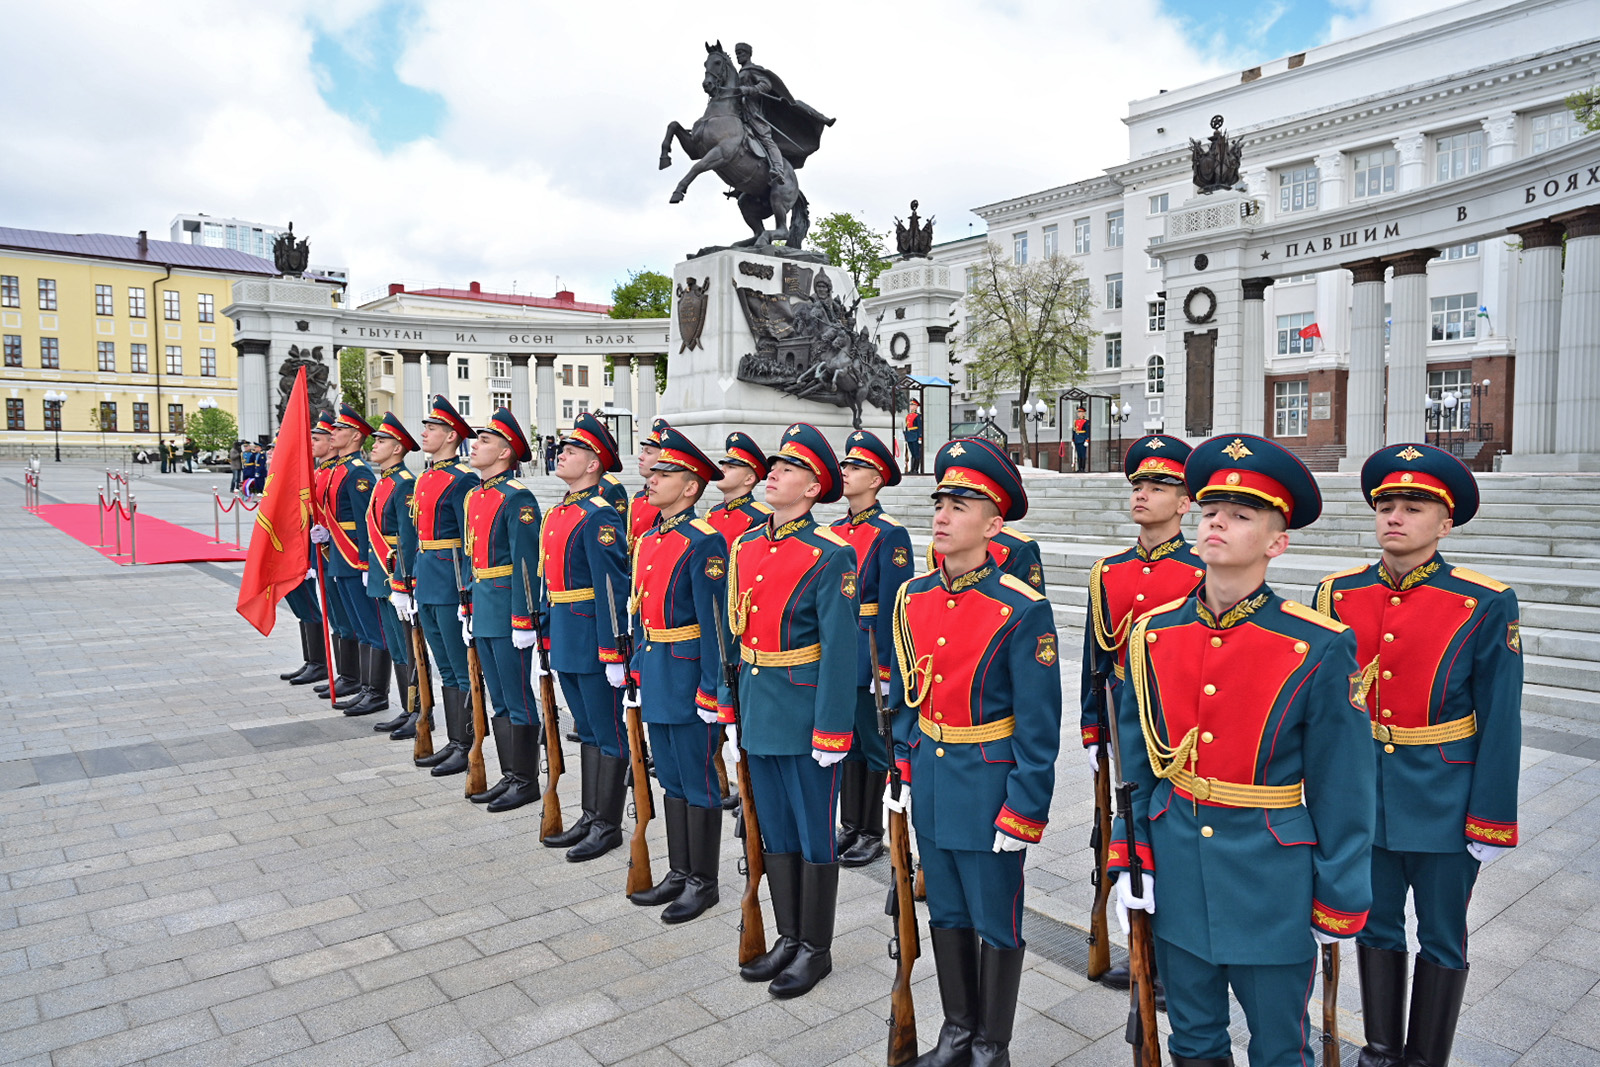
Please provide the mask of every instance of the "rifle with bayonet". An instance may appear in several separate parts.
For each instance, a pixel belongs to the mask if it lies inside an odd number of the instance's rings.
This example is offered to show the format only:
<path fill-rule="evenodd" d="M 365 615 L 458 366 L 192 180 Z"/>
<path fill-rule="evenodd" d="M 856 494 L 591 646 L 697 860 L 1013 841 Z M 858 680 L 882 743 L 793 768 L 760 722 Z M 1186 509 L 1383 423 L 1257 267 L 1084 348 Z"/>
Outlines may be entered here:
<path fill-rule="evenodd" d="M 740 902 L 741 911 L 738 962 L 742 966 L 765 954 L 767 947 L 759 898 L 760 884 L 764 876 L 764 859 L 757 812 L 746 757 L 737 761 L 735 777 L 740 798 L 738 832 L 743 836 L 744 854 L 740 867 L 747 880 Z M 718 598 L 713 598 L 713 616 L 717 634 L 716 646 L 732 710 L 739 747 L 743 749 L 742 717 L 739 696 L 739 661 L 726 655 L 723 642 L 725 634 Z"/>
<path fill-rule="evenodd" d="M 889 807 L 888 831 L 892 881 L 885 912 L 894 919 L 894 933 L 889 944 L 889 956 L 896 961 L 895 977 L 891 988 L 887 1064 L 894 1067 L 910 1062 L 917 1057 L 915 1009 L 911 986 L 913 965 L 920 954 L 920 935 L 914 905 L 914 879 L 906 812 Z M 891 797 L 898 803 L 904 785 L 896 758 L 891 716 L 877 682 L 878 653 L 875 630 L 867 630 L 873 679 L 872 689 L 880 733 L 889 757 L 888 785 Z"/>
<path fill-rule="evenodd" d="M 1141 909 L 1129 909 L 1129 931 L 1130 1007 L 1124 1039 L 1133 1047 L 1134 1067 L 1161 1067 L 1154 986 L 1155 965 L 1149 912 Z M 1112 767 L 1116 780 L 1114 789 L 1118 816 L 1123 822 L 1127 837 L 1128 855 L 1126 876 L 1133 896 L 1142 896 L 1144 891 L 1144 873 L 1137 845 L 1132 805 L 1136 784 L 1125 779 L 1121 751 L 1118 741 L 1118 723 L 1115 714 L 1108 714 L 1106 720 L 1109 732 Z"/>
<path fill-rule="evenodd" d="M 542 798 L 543 809 L 540 834 L 541 840 L 563 832 L 563 819 L 556 785 L 564 772 L 564 759 L 559 729 L 559 716 L 555 697 L 553 676 L 541 618 L 541 602 L 533 600 L 525 563 L 523 574 L 524 590 L 536 637 L 536 649 L 540 670 L 540 700 L 546 757 L 546 783 Z"/>
<path fill-rule="evenodd" d="M 468 753 L 468 766 L 465 795 L 469 797 L 487 791 L 486 772 L 482 749 L 488 730 L 484 684 L 480 658 L 475 639 L 467 641 L 469 680 L 473 718 L 473 741 Z M 463 589 L 460 548 L 452 550 L 461 607 L 469 624 L 472 618 L 472 600 L 470 583 Z"/>
<path fill-rule="evenodd" d="M 626 612 L 627 624 L 625 629 L 619 624 L 611 576 L 606 575 L 606 596 L 616 647 L 621 657 L 625 680 L 625 717 L 629 743 L 635 828 L 630 844 L 630 854 L 625 890 L 629 895 L 651 889 L 654 885 L 649 848 L 645 835 L 647 826 L 654 816 L 653 802 L 645 753 L 645 740 L 637 689 L 631 668 L 633 627 L 631 610 Z"/>
<path fill-rule="evenodd" d="M 1101 739 L 1093 785 L 1095 810 L 1090 832 L 1090 844 L 1093 860 L 1090 879 L 1094 892 L 1088 940 L 1089 949 L 1086 976 L 1092 981 L 1097 980 L 1111 968 L 1107 913 L 1112 893 L 1112 884 L 1108 870 L 1108 856 L 1112 830 L 1111 790 L 1110 783 L 1111 772 L 1107 739 L 1109 734 L 1106 688 L 1107 674 L 1098 670 L 1091 674 L 1093 708 L 1099 728 L 1097 736 Z"/>
<path fill-rule="evenodd" d="M 1337 996 L 1339 980 L 1341 943 L 1336 942 L 1322 946 L 1323 1014 L 1321 1042 L 1322 1048 L 1322 1067 L 1339 1067 L 1341 1060 L 1337 1013 Z"/>
<path fill-rule="evenodd" d="M 433 755 L 432 722 L 433 701 L 431 686 L 431 674 L 425 638 L 418 623 L 402 619 L 401 624 L 412 655 L 412 685 L 405 697 L 407 714 L 417 714 L 413 752 L 414 761 Z M 405 553 L 397 546 L 391 570 L 407 589 L 415 611 L 415 584 L 409 574 L 409 568 L 403 566 Z"/>

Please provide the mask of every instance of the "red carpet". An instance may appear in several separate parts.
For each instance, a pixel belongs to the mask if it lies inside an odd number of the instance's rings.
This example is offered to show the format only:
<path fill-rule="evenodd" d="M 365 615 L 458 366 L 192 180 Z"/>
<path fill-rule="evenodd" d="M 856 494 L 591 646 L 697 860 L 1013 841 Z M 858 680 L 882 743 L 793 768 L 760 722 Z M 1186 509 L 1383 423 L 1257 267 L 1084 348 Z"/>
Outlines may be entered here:
<path fill-rule="evenodd" d="M 214 545 L 208 536 L 142 513 L 137 516 L 137 559 L 129 559 L 131 541 L 128 521 L 118 519 L 115 509 L 105 515 L 105 538 L 109 543 L 102 547 L 95 546 L 101 535 L 99 504 L 58 504 L 40 506 L 35 513 L 50 524 L 119 563 L 155 564 L 206 561 L 244 561 L 247 554 L 229 545 Z M 115 521 L 121 524 L 122 556 L 117 556 Z"/>

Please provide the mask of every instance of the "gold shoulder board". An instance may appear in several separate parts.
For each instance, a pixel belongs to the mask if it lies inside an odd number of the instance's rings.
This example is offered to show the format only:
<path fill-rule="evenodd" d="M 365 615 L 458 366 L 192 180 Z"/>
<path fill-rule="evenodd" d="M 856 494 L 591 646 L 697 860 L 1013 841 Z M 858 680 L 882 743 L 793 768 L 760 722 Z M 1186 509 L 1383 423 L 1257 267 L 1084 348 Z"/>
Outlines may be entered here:
<path fill-rule="evenodd" d="M 1362 564 L 1324 576 L 1319 582 L 1319 584 L 1330 582 L 1342 578 L 1360 574 L 1367 570 L 1368 565 Z"/>
<path fill-rule="evenodd" d="M 755 502 L 754 505 L 757 510 L 762 514 L 772 514 L 774 509 L 763 502 Z"/>
<path fill-rule="evenodd" d="M 1006 534 L 1024 543 L 1033 541 L 1031 537 L 1009 526 L 1003 526 L 1002 533 Z"/>
<path fill-rule="evenodd" d="M 702 519 L 696 518 L 691 521 L 692 526 L 704 533 L 710 534 L 714 534 L 718 533 L 717 529 L 708 522 Z"/>
<path fill-rule="evenodd" d="M 884 514 L 880 516 L 882 520 L 890 525 L 898 527 L 903 525 L 900 521 L 889 515 Z"/>
<path fill-rule="evenodd" d="M 818 525 L 813 528 L 817 534 L 824 539 L 832 542 L 837 545 L 844 547 L 848 547 L 848 542 L 832 531 L 829 527 Z"/>
<path fill-rule="evenodd" d="M 1295 601 L 1285 600 L 1282 604 L 1283 612 L 1301 620 L 1312 623 L 1335 633 L 1341 633 L 1350 629 L 1350 627 Z"/>
<path fill-rule="evenodd" d="M 1511 588 L 1509 585 L 1498 581 L 1478 572 L 1462 567 L 1453 567 L 1451 573 L 1453 577 L 1487 588 L 1495 592 L 1504 592 Z"/>
<path fill-rule="evenodd" d="M 1042 601 L 1047 598 L 1025 582 L 1008 573 L 1003 573 L 1000 577 L 1001 584 L 1012 590 L 1025 595 L 1032 601 Z"/>
<path fill-rule="evenodd" d="M 510 479 L 506 484 L 508 488 L 519 490 L 527 489 L 527 487 L 517 479 Z"/>

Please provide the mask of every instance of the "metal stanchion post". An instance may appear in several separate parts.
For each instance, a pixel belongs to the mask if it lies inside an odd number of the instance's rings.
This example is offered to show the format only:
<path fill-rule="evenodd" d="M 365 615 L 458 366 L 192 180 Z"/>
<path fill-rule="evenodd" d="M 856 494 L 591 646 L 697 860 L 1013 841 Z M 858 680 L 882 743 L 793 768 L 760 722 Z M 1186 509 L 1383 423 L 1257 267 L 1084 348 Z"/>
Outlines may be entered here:
<path fill-rule="evenodd" d="M 129 560 L 130 564 L 137 564 L 136 539 L 136 528 L 137 506 L 136 501 L 130 492 L 129 497 L 129 510 L 130 544 Z"/>
<path fill-rule="evenodd" d="M 115 531 L 115 548 L 114 557 L 120 557 L 123 555 L 121 541 L 121 530 L 120 503 L 116 503 L 117 512 L 114 518 L 113 523 Z"/>
<path fill-rule="evenodd" d="M 218 487 L 214 485 L 213 490 L 214 514 L 214 537 L 213 544 L 220 544 L 220 497 L 218 493 Z"/>
<path fill-rule="evenodd" d="M 233 509 L 235 518 L 235 547 L 242 550 L 241 537 L 241 522 L 240 513 L 243 509 L 242 504 L 239 498 L 235 496 Z"/>
<path fill-rule="evenodd" d="M 106 512 L 106 501 L 105 490 L 100 490 L 99 513 L 99 526 L 100 530 L 99 539 L 95 547 L 104 547 L 106 543 L 104 537 L 104 516 Z"/>

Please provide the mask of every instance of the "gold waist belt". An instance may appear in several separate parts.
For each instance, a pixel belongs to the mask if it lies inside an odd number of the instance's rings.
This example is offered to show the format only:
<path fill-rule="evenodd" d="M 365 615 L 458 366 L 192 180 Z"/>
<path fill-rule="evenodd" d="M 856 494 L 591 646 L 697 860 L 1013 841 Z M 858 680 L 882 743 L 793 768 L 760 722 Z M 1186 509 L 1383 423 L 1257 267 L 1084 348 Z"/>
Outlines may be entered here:
<path fill-rule="evenodd" d="M 398 542 L 397 536 L 383 535 L 382 539 L 388 546 L 396 546 Z"/>
<path fill-rule="evenodd" d="M 740 655 L 742 660 L 755 666 L 788 667 L 819 662 L 821 658 L 821 644 L 814 644 L 795 649 L 778 651 L 760 651 L 741 644 Z"/>
<path fill-rule="evenodd" d="M 1299 806 L 1302 802 L 1303 788 L 1301 783 L 1283 786 L 1265 786 L 1227 782 L 1197 776 L 1187 769 L 1180 768 L 1170 775 L 1170 782 L 1198 800 L 1225 806 L 1245 808 L 1280 809 Z"/>
<path fill-rule="evenodd" d="M 879 614 L 880 606 L 878 603 L 864 603 L 859 606 L 859 615 L 863 617 L 876 616 Z"/>
<path fill-rule="evenodd" d="M 357 527 L 357 523 L 353 522 L 346 522 L 342 521 L 338 523 L 339 528 L 347 530 L 355 530 Z"/>
<path fill-rule="evenodd" d="M 701 637 L 701 628 L 699 624 L 691 624 L 673 628 L 661 628 L 643 627 L 646 641 L 656 641 L 668 643 L 696 640 Z"/>
<path fill-rule="evenodd" d="M 419 548 L 426 551 L 448 550 L 462 547 L 462 542 L 460 538 L 455 539 L 433 540 L 419 540 Z"/>
<path fill-rule="evenodd" d="M 1462 718 L 1425 727 L 1414 728 L 1394 727 L 1373 722 L 1372 727 L 1372 736 L 1377 741 L 1402 745 L 1427 745 L 1440 744 L 1470 737 L 1476 733 L 1475 713 Z"/>
<path fill-rule="evenodd" d="M 550 601 L 557 604 L 574 603 L 595 600 L 595 592 L 593 587 L 568 590 L 550 590 L 548 596 Z"/>
<path fill-rule="evenodd" d="M 923 733 L 937 741 L 947 743 L 976 743 L 993 741 L 1013 736 L 1015 720 L 1013 715 L 996 721 L 968 727 L 951 726 L 919 716 L 919 725 Z"/>
<path fill-rule="evenodd" d="M 473 567 L 473 574 L 476 581 L 509 576 L 514 572 L 514 565 L 499 566 L 484 568 Z"/>

